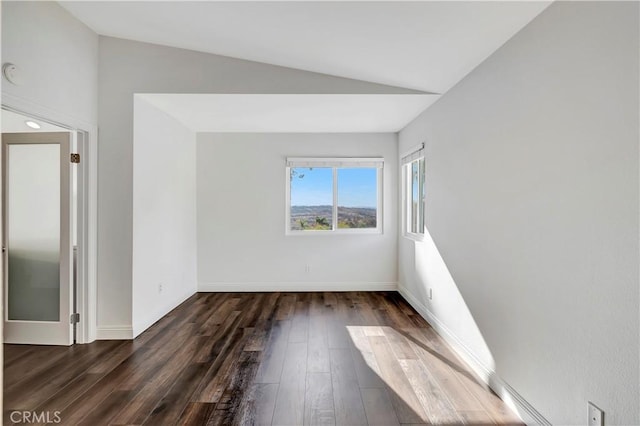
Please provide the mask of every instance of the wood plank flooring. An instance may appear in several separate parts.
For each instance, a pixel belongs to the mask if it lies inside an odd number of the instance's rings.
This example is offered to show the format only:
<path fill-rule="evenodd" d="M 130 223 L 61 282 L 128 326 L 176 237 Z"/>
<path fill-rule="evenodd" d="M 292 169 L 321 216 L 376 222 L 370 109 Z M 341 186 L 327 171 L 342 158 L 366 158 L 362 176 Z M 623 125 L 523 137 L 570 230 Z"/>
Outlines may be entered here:
<path fill-rule="evenodd" d="M 4 345 L 4 424 L 12 424 L 11 412 L 17 410 L 49 414 L 51 419 L 57 411 L 61 424 L 78 425 L 358 425 L 476 424 L 522 424 L 517 417 L 489 390 L 473 374 L 424 320 L 395 292 L 321 293 L 199 293 L 190 298 L 133 341 L 98 341 L 92 344 L 60 347 Z"/>

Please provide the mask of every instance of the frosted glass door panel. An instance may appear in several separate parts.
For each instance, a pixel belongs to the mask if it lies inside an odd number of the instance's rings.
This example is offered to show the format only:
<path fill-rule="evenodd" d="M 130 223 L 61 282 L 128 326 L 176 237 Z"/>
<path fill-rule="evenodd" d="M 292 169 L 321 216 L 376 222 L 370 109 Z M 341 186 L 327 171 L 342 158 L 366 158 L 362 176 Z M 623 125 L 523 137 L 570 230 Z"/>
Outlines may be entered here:
<path fill-rule="evenodd" d="M 20 144 L 8 146 L 6 178 L 7 215 L 8 285 L 8 319 L 28 321 L 60 321 L 60 148 L 60 144 Z"/>

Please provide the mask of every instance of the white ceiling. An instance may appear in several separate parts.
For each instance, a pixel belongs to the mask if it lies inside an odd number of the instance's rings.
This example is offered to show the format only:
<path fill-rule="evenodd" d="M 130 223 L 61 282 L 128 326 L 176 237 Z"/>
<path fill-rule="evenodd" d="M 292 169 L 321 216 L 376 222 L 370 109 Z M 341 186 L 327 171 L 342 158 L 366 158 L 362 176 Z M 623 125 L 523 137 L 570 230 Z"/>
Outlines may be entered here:
<path fill-rule="evenodd" d="M 437 99 L 437 95 L 305 95 L 171 94 L 136 94 L 136 99 L 141 99 L 171 115 L 190 129 L 197 132 L 259 132 L 263 133 L 278 132 L 326 133 L 331 132 L 397 132 L 403 128 L 429 105 Z"/>
<path fill-rule="evenodd" d="M 503 1 L 351 2 L 331 1 L 273 2 L 159 1 L 79 1 L 60 4 L 99 34 L 218 54 L 378 83 L 438 93 L 444 93 L 547 7 L 551 2 Z"/>

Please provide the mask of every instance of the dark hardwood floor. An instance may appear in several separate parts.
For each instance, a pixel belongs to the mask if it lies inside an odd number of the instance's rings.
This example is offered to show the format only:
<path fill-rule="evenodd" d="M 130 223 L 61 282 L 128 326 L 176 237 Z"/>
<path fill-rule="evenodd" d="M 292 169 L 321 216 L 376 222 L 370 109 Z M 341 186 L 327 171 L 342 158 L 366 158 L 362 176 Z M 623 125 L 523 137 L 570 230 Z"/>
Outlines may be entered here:
<path fill-rule="evenodd" d="M 321 293 L 199 293 L 190 298 L 133 341 L 97 341 L 91 344 L 60 347 L 5 345 L 4 376 L 4 424 L 12 424 L 11 413 L 16 410 L 49 414 L 49 419 L 72 425 L 175 425 L 293 425 L 320 424 L 324 425 L 473 424 L 521 424 L 516 416 L 471 373 L 427 323 L 395 292 Z"/>

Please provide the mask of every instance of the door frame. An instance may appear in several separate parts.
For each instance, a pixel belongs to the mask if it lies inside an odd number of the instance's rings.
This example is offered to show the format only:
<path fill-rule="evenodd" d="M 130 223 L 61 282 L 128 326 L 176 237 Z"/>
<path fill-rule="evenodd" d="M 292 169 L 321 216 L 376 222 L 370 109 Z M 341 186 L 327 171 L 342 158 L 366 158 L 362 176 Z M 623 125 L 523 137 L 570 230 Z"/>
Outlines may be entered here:
<path fill-rule="evenodd" d="M 97 126 L 73 118 L 11 96 L 6 96 L 3 92 L 1 108 L 16 113 L 69 130 L 76 134 L 77 149 L 82 161 L 77 165 L 78 179 L 78 203 L 77 207 L 78 227 L 78 235 L 77 282 L 75 290 L 76 306 L 76 311 L 80 316 L 80 322 L 76 325 L 75 342 L 79 344 L 90 343 L 96 339 L 97 323 L 97 150 Z"/>

